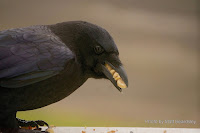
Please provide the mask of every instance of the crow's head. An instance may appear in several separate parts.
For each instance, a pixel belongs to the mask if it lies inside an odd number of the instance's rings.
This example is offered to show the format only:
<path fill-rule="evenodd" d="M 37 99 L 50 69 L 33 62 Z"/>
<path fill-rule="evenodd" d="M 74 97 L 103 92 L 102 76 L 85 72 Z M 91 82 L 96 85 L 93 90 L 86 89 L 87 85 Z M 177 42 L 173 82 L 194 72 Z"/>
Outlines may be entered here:
<path fill-rule="evenodd" d="M 83 65 L 86 72 L 89 76 L 89 77 L 96 78 L 106 78 L 110 80 L 120 92 L 122 88 L 127 88 L 128 86 L 128 80 L 127 75 L 125 71 L 119 58 L 119 52 L 115 43 L 109 33 L 104 29 L 96 25 L 90 23 L 84 22 L 80 22 L 78 25 L 80 33 L 79 31 L 79 36 L 77 40 L 77 42 L 79 45 L 79 50 L 82 62 Z"/>
<path fill-rule="evenodd" d="M 81 62 L 84 71 L 87 76 L 87 77 L 96 78 L 106 78 L 110 80 L 120 92 L 123 88 L 127 88 L 128 86 L 128 79 L 121 62 L 119 58 L 119 53 L 116 45 L 109 33 L 104 29 L 96 25 L 87 22 L 81 21 L 69 21 L 71 22 L 66 22 L 57 24 L 51 27 L 51 31 L 52 29 L 63 41 L 69 47 L 74 51 L 78 59 L 78 62 Z"/>

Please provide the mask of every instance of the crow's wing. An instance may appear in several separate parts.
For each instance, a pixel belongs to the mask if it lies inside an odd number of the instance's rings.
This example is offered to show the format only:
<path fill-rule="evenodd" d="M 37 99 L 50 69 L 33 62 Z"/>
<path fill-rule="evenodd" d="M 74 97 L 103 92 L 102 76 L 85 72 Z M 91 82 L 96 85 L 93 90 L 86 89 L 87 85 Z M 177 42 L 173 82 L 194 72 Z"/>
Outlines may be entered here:
<path fill-rule="evenodd" d="M 54 76 L 64 69 L 66 63 L 75 57 L 71 50 L 55 35 L 45 26 L 32 26 L 32 27 L 13 29 L 4 31 L 0 31 L 0 87 L 15 88 L 22 87 L 28 85 L 41 81 Z"/>

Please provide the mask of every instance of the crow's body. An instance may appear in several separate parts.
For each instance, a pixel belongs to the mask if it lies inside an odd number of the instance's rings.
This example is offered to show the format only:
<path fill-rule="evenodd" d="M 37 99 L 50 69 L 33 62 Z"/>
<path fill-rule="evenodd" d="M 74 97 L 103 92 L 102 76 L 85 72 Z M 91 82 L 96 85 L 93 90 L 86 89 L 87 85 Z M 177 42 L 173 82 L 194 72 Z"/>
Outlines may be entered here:
<path fill-rule="evenodd" d="M 105 30 L 95 25 L 86 22 L 78 21 L 74 21 L 70 22 L 67 22 L 54 25 L 42 26 L 33 26 L 25 28 L 12 29 L 0 32 L 0 128 L 17 128 L 18 124 L 16 118 L 16 112 L 19 111 L 30 110 L 40 108 L 56 102 L 68 96 L 78 88 L 89 78 L 107 78 L 103 72 L 102 67 L 105 63 L 105 61 L 110 62 L 113 67 L 117 67 L 116 70 L 121 64 L 118 58 L 118 50 L 111 37 Z M 98 46 L 95 51 L 95 53 L 93 48 L 97 46 L 98 44 L 105 50 L 100 51 Z M 128 85 L 127 77 L 122 74 L 122 78 Z"/>

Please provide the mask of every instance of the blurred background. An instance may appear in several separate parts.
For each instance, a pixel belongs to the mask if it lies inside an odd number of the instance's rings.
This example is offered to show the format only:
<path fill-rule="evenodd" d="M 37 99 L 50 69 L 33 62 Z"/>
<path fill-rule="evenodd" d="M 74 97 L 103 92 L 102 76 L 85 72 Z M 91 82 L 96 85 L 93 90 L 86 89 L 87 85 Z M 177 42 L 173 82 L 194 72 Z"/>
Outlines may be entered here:
<path fill-rule="evenodd" d="M 200 127 L 200 69 L 199 65 L 200 57 L 199 18 L 199 10 L 197 0 L 94 0 L 33 0 L 35 1 L 19 0 L 15 1 L 11 0 L 0 0 L 0 30 L 12 28 L 23 27 L 32 25 L 51 24 L 65 21 L 82 20 L 94 23 L 107 29 L 114 39 L 118 47 L 120 53 L 120 57 L 126 69 L 129 79 L 129 89 L 124 89 L 122 94 L 112 85 L 110 81 L 89 79 L 88 81 L 70 96 L 59 102 L 43 108 L 32 111 L 19 112 L 17 116 L 21 118 L 32 120 L 42 119 L 51 124 L 58 126 L 131 126 L 162 127 Z M 197 124 L 174 124 L 166 123 L 162 124 L 150 123 L 144 120 L 194 120 Z"/>

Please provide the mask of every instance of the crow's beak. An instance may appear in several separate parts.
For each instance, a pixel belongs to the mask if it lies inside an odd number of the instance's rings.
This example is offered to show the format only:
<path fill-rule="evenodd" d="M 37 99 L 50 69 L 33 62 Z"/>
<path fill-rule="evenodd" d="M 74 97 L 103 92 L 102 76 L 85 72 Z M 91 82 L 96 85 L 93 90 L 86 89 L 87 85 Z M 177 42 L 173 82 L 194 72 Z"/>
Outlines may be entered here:
<path fill-rule="evenodd" d="M 113 84 L 121 93 L 122 89 L 129 87 L 128 86 L 128 78 L 126 73 L 123 67 L 124 66 L 119 66 L 115 67 L 115 66 L 108 62 L 105 62 L 104 66 L 102 63 L 101 67 L 102 65 L 102 71 L 105 75 Z"/>

